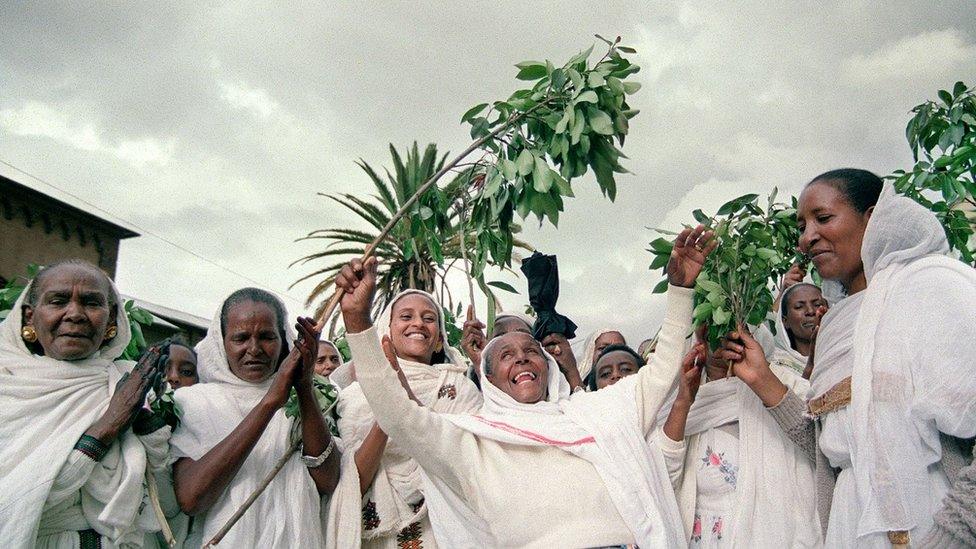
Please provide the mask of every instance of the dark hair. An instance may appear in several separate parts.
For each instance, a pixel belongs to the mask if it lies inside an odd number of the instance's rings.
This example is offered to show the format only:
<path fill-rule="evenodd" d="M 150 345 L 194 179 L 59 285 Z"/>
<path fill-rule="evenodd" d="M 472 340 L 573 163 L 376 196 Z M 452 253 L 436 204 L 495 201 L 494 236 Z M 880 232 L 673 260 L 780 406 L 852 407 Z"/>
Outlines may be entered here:
<path fill-rule="evenodd" d="M 178 334 L 170 338 L 170 346 L 179 346 L 187 349 L 193 356 L 195 360 L 199 358 L 198 357 L 196 352 L 192 345 L 191 346 L 186 338 L 183 334 Z"/>
<path fill-rule="evenodd" d="M 37 289 L 41 284 L 49 275 L 60 267 L 69 266 L 81 267 L 97 274 L 102 277 L 108 289 L 108 293 L 107 297 L 109 305 L 114 308 L 117 304 L 110 279 L 105 272 L 95 265 L 85 260 L 77 258 L 72 258 L 64 260 L 58 261 L 41 269 L 34 278 L 29 288 L 25 297 L 24 304 L 34 307 L 38 300 Z"/>
<path fill-rule="evenodd" d="M 877 204 L 883 185 L 882 179 L 875 174 L 867 170 L 851 168 L 844 168 L 828 171 L 816 177 L 808 183 L 807 187 L 815 183 L 824 183 L 832 186 L 843 194 L 847 200 L 859 213 L 863 213 Z"/>
<path fill-rule="evenodd" d="M 608 346 L 601 351 L 593 365 L 592 371 L 588 374 L 586 382 L 592 392 L 598 389 L 596 387 L 597 373 L 597 365 L 603 357 L 611 353 L 621 351 L 627 353 L 633 357 L 638 368 L 645 366 L 646 362 L 640 355 L 629 346 L 624 344 L 614 344 Z"/>
<path fill-rule="evenodd" d="M 285 325 L 287 321 L 287 313 L 282 302 L 271 293 L 261 289 L 252 287 L 246 287 L 233 292 L 224 302 L 221 308 L 220 321 L 221 333 L 226 338 L 226 322 L 231 307 L 243 303 L 260 303 L 268 305 L 274 312 L 276 317 L 276 324 L 282 344 L 282 348 L 278 363 L 284 360 L 289 351 L 285 330 Z"/>

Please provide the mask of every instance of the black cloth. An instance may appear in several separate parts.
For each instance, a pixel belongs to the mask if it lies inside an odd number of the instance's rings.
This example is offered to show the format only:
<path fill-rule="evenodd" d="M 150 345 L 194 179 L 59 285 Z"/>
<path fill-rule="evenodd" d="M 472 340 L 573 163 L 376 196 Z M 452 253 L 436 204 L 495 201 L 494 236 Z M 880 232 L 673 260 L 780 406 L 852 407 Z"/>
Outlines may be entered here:
<path fill-rule="evenodd" d="M 522 262 L 521 270 L 527 279 L 529 300 L 531 306 L 536 314 L 536 320 L 533 327 L 533 336 L 540 341 L 546 336 L 553 333 L 563 334 L 567 339 L 575 338 L 577 325 L 567 317 L 558 313 L 555 308 L 559 293 L 559 282 L 557 260 L 556 255 L 546 255 L 537 251 Z"/>

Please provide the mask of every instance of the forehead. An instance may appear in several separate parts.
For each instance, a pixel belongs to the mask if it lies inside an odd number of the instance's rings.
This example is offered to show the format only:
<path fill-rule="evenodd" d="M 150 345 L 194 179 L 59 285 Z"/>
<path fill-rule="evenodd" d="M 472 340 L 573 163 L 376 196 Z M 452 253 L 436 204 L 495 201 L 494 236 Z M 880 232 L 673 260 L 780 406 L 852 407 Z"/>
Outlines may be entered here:
<path fill-rule="evenodd" d="M 265 303 L 252 301 L 244 301 L 232 305 L 228 311 L 227 316 L 228 332 L 234 327 L 239 327 L 245 324 L 254 324 L 274 326 L 277 320 L 275 310 L 269 305 Z"/>
<path fill-rule="evenodd" d="M 37 295 L 42 295 L 46 292 L 72 291 L 75 286 L 83 291 L 100 293 L 108 297 L 112 292 L 106 276 L 90 267 L 69 264 L 56 267 L 52 270 L 44 273 L 37 282 L 38 286 L 36 290 Z"/>
<path fill-rule="evenodd" d="M 319 356 L 326 355 L 338 355 L 338 351 L 333 344 L 326 341 L 319 341 L 318 352 Z"/>
<path fill-rule="evenodd" d="M 617 331 L 607 331 L 602 334 L 596 339 L 596 343 L 613 342 L 623 342 L 624 340 L 623 336 Z"/>
<path fill-rule="evenodd" d="M 625 351 L 620 350 L 611 352 L 604 355 L 597 361 L 597 367 L 608 365 L 624 363 L 628 363 L 636 366 L 637 363 L 633 356 Z"/>
<path fill-rule="evenodd" d="M 822 297 L 822 293 L 820 289 L 816 287 L 808 285 L 802 285 L 791 291 L 789 293 L 787 297 L 788 302 L 791 303 L 799 301 L 819 299 Z"/>
<path fill-rule="evenodd" d="M 494 331 L 504 333 L 519 330 L 531 330 L 531 326 L 519 317 L 511 316 L 507 316 L 496 319 Z"/>
<path fill-rule="evenodd" d="M 812 183 L 806 186 L 798 198 L 798 206 L 797 210 L 798 216 L 815 213 L 819 210 L 833 209 L 844 206 L 851 207 L 845 196 L 832 181 L 826 180 Z"/>
<path fill-rule="evenodd" d="M 516 348 L 529 344 L 541 349 L 540 343 L 529 334 L 522 332 L 514 331 L 500 336 L 492 341 L 492 348 L 499 351 L 503 349 Z"/>
<path fill-rule="evenodd" d="M 196 360 L 192 352 L 187 348 L 181 345 L 171 345 L 169 349 L 169 354 L 171 362 L 176 363 L 185 363 L 196 364 Z"/>
<path fill-rule="evenodd" d="M 392 307 L 392 312 L 395 313 L 405 310 L 411 310 L 430 311 L 437 312 L 436 304 L 427 296 L 417 293 L 410 293 L 402 297 L 395 302 Z"/>

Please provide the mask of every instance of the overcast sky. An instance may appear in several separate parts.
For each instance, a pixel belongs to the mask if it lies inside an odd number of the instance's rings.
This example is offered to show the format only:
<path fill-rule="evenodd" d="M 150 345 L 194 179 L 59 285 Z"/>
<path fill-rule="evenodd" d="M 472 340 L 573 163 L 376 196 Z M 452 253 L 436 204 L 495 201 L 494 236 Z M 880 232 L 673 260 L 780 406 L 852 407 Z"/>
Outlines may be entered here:
<path fill-rule="evenodd" d="M 633 344 L 653 334 L 663 314 L 663 298 L 649 294 L 661 275 L 647 271 L 652 227 L 673 227 L 690 220 L 691 209 L 713 210 L 725 200 L 746 192 L 796 192 L 805 181 L 828 169 L 855 165 L 884 175 L 911 162 L 903 131 L 912 107 L 959 80 L 976 81 L 976 10 L 971 2 L 524 2 L 337 2 L 296 9 L 239 1 L 220 3 L 148 3 L 2 2 L 0 11 L 0 158 L 137 226 L 285 295 L 288 285 L 308 271 L 287 266 L 316 246 L 292 241 L 319 227 L 361 224 L 317 192 L 371 193 L 371 185 L 353 161 L 360 158 L 376 166 L 388 164 L 387 143 L 436 142 L 442 151 L 463 149 L 469 141 L 458 117 L 472 104 L 503 98 L 516 88 L 514 62 L 549 57 L 558 65 L 594 42 L 592 35 L 616 36 L 636 48 L 643 89 L 630 100 L 642 112 L 632 123 L 625 150 L 632 175 L 619 176 L 616 204 L 603 199 L 590 176 L 574 182 L 577 198 L 568 202 L 558 230 L 529 221 L 523 236 L 541 250 L 559 255 L 562 290 L 559 309 L 581 325 L 581 336 L 602 325 L 619 327 Z M 209 318 L 227 293 L 251 283 L 148 234 L 122 243 L 117 280 L 123 292 Z M 310 285 L 287 290 L 289 309 L 298 313 Z M 524 294 L 502 296 L 506 308 L 525 306 L 524 282 L 509 278 Z M 41 190 L 49 190 L 41 183 L 1 165 L 2 173 Z"/>

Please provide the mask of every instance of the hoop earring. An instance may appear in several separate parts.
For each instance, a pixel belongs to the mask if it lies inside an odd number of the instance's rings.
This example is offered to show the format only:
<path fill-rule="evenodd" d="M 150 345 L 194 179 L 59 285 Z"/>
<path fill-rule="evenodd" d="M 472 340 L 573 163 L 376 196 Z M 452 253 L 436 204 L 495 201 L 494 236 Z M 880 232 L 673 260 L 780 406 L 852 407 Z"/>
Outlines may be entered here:
<path fill-rule="evenodd" d="M 113 339 L 117 334 L 117 327 L 116 325 L 112 325 L 110 326 L 109 326 L 106 332 L 105 337 L 107 339 Z"/>
<path fill-rule="evenodd" d="M 31 325 L 27 325 L 22 328 L 21 333 L 22 339 L 27 343 L 34 343 L 38 340 L 37 335 L 35 328 Z"/>

